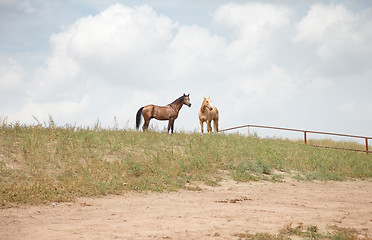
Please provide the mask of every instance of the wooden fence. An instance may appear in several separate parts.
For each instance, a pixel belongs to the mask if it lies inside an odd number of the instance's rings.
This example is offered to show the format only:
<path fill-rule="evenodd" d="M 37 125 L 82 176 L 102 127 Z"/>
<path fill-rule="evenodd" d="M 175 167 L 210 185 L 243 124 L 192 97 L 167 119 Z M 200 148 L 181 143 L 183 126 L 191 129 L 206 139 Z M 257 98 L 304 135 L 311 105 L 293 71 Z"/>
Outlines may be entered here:
<path fill-rule="evenodd" d="M 304 136 L 304 143 L 308 145 L 308 134 L 315 134 L 328 135 L 345 137 L 363 139 L 365 142 L 365 150 L 356 149 L 352 149 L 333 147 L 314 145 L 311 146 L 339 149 L 347 150 L 352 151 L 357 151 L 369 153 L 372 153 L 369 149 L 368 141 L 372 139 L 372 137 L 361 136 L 345 134 L 314 131 L 296 129 L 277 127 L 268 126 L 256 125 L 241 125 L 243 126 L 239 126 L 225 129 L 218 131 L 220 132 L 224 132 L 238 129 L 243 128 L 247 128 L 248 130 L 248 136 L 249 134 L 249 129 L 252 128 L 260 128 L 271 129 L 288 131 L 297 132 L 302 132 Z"/>

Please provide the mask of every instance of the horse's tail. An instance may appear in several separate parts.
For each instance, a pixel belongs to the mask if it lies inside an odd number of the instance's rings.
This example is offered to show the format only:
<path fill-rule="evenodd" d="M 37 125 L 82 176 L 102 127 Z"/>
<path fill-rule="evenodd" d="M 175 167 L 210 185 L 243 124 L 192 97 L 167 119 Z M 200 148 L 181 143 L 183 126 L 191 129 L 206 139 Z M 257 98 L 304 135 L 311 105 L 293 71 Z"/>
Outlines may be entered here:
<path fill-rule="evenodd" d="M 144 107 L 142 107 L 137 111 L 136 118 L 136 129 L 138 130 L 140 126 L 141 120 L 142 111 Z"/>

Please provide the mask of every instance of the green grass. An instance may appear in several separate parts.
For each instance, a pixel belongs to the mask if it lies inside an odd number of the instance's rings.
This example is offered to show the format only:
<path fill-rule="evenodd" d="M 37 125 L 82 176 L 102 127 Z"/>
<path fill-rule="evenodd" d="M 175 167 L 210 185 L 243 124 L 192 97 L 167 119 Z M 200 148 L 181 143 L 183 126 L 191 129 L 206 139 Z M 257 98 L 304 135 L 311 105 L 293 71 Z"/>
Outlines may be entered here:
<path fill-rule="evenodd" d="M 131 190 L 146 191 L 172 191 L 181 188 L 189 188 L 187 183 L 197 182 L 216 186 L 221 179 L 221 172 L 228 173 L 235 181 L 281 181 L 285 175 L 304 180 L 344 180 L 352 178 L 367 179 L 372 178 L 372 154 L 311 147 L 297 142 L 278 139 L 262 139 L 255 136 L 249 138 L 235 134 L 205 134 L 180 132 L 172 135 L 155 131 L 139 132 L 127 129 L 101 129 L 98 122 L 93 128 L 85 128 L 69 126 L 57 127 L 52 120 L 44 126 L 40 124 L 32 126 L 3 123 L 0 127 L 0 207 L 8 207 L 17 204 L 37 204 L 55 201 L 68 201 L 77 197 L 116 194 Z"/>
<path fill-rule="evenodd" d="M 364 144 L 359 144 L 358 142 L 350 141 L 335 141 L 331 139 L 326 139 L 312 139 L 308 140 L 308 144 L 317 146 L 335 148 L 342 149 L 346 149 L 358 151 L 364 151 L 366 150 L 366 146 L 364 142 Z M 370 146 L 371 142 L 369 142 L 369 148 L 372 147 Z"/>
<path fill-rule="evenodd" d="M 349 240 L 368 239 L 368 236 L 362 236 L 360 232 L 355 229 L 351 228 L 343 228 L 333 225 L 327 227 L 327 232 L 320 232 L 317 226 L 312 225 L 308 226 L 301 224 L 295 227 L 292 227 L 292 223 L 282 228 L 278 234 L 260 233 L 253 234 L 247 233 L 240 233 L 235 235 L 242 240 L 288 240 L 293 239 L 324 240 Z"/>

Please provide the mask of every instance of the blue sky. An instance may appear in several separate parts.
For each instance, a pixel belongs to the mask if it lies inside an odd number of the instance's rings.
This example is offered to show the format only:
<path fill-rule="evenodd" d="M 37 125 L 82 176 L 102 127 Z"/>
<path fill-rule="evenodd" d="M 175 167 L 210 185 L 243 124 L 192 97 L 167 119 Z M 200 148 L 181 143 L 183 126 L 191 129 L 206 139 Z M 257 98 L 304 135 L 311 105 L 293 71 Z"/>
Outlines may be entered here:
<path fill-rule="evenodd" d="M 141 107 L 148 104 L 166 105 L 185 93 L 189 93 L 193 107 L 182 109 L 175 123 L 175 130 L 199 131 L 198 111 L 204 96 L 209 96 L 220 111 L 220 129 L 246 124 L 266 125 L 372 136 L 372 3 L 368 1 L 213 1 L 58 1 L 0 0 L 0 118 L 11 123 L 35 124 L 35 118 L 42 122 L 48 122 L 50 114 L 58 125 L 94 126 L 98 118 L 103 127 L 115 125 L 114 116 L 120 127 L 134 128 L 135 112 Z M 161 129 L 167 124 L 163 122 L 153 121 L 153 125 Z"/>

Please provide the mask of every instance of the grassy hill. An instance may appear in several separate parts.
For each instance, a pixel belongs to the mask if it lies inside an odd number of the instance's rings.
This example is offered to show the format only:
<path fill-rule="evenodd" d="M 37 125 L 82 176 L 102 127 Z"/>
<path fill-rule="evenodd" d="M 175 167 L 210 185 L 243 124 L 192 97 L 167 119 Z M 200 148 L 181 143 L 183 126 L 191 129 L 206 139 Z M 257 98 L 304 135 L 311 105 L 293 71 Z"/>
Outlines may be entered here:
<path fill-rule="evenodd" d="M 0 127 L 0 206 L 7 207 L 19 203 L 36 204 L 53 201 L 67 201 L 77 197 L 117 194 L 130 190 L 170 191 L 182 188 L 197 189 L 192 183 L 199 182 L 210 185 L 216 185 L 223 175 L 227 174 L 237 181 L 280 181 L 284 175 L 303 180 L 325 180 L 368 179 L 372 178 L 372 154 L 311 147 L 298 142 L 278 139 L 262 139 L 254 136 L 247 137 L 236 134 L 213 134 L 187 133 L 182 132 L 171 135 L 159 132 L 139 132 L 123 129 L 101 129 L 98 124 L 92 129 L 67 126 L 58 128 L 52 122 L 47 126 L 38 125 L 32 126 L 3 123 Z"/>

